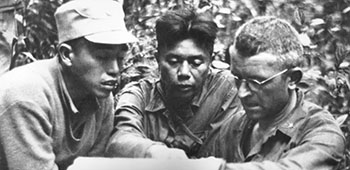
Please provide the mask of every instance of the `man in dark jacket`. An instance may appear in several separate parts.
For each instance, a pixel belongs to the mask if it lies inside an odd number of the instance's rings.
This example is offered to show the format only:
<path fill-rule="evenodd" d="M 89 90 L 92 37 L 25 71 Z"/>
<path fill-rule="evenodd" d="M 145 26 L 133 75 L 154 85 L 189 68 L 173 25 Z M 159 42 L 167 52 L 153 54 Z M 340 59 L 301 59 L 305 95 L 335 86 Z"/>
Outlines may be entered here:
<path fill-rule="evenodd" d="M 115 124 L 115 130 L 108 147 L 108 153 L 112 156 L 132 157 L 169 158 L 177 158 L 198 157 L 200 149 L 205 146 L 209 134 L 216 127 L 221 125 L 224 120 L 241 110 L 241 106 L 238 100 L 236 88 L 233 77 L 229 71 L 221 71 L 210 68 L 214 42 L 218 28 L 209 14 L 203 13 L 198 13 L 193 9 L 180 9 L 169 11 L 158 19 L 156 23 L 156 30 L 158 45 L 158 55 L 156 56 L 161 76 L 158 80 L 144 80 L 127 86 L 118 97 Z"/>

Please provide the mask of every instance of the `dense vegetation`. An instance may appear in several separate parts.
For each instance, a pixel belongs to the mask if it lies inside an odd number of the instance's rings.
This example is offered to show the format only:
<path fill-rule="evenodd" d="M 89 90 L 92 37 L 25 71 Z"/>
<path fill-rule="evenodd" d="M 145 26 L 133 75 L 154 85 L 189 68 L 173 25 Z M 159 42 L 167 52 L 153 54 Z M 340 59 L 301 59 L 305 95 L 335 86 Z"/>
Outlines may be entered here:
<path fill-rule="evenodd" d="M 123 83 L 149 76 L 157 76 L 157 67 L 154 57 L 156 44 L 154 30 L 154 25 L 156 18 L 170 8 L 185 6 L 194 6 L 199 10 L 211 12 L 215 15 L 215 21 L 220 29 L 214 51 L 214 59 L 226 62 L 224 52 L 226 47 L 232 40 L 232 36 L 237 28 L 249 18 L 259 15 L 274 15 L 288 20 L 296 27 L 300 34 L 305 48 L 305 64 L 304 68 L 305 73 L 303 81 L 300 86 L 305 92 L 307 98 L 319 104 L 331 112 L 341 125 L 348 142 L 344 160 L 338 169 L 350 169 L 350 121 L 347 117 L 349 113 L 350 85 L 349 77 L 350 67 L 350 0 L 329 0 L 325 1 L 317 0 L 142 0 L 124 0 L 124 5 L 127 27 L 138 37 L 140 41 L 132 45 L 132 49 L 124 64 L 126 68 L 123 73 Z M 20 34 L 29 41 L 25 50 L 29 52 L 37 59 L 50 58 L 55 54 L 55 47 L 57 40 L 55 24 L 53 18 L 54 10 L 63 2 L 59 0 L 24 0 L 24 8 L 16 13 L 24 18 L 18 24 Z M 22 55 L 20 63 L 30 61 L 25 59 L 29 55 Z"/>

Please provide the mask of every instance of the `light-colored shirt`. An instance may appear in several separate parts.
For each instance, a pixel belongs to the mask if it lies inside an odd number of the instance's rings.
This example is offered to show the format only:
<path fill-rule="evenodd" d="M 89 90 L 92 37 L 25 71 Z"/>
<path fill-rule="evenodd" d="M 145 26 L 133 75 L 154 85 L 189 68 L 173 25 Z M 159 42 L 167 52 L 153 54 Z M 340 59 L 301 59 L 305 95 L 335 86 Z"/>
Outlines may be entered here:
<path fill-rule="evenodd" d="M 39 61 L 34 63 L 19 67 L 3 75 L 0 80 L 0 170 L 65 170 L 73 161 L 77 156 L 103 156 L 108 139 L 113 127 L 113 101 L 112 94 L 109 98 L 101 99 L 96 99 L 95 97 L 87 98 L 81 103 L 73 103 L 65 86 L 61 73 L 61 68 L 57 58 Z"/>

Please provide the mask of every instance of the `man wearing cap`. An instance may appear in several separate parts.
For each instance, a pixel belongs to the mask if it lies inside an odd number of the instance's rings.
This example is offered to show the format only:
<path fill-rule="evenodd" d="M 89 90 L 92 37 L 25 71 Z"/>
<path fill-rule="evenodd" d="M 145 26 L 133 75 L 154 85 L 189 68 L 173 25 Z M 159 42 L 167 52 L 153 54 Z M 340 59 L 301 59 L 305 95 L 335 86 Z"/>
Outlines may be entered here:
<path fill-rule="evenodd" d="M 15 69 L 3 75 L 0 80 L 0 170 L 65 170 L 77 156 L 104 156 L 104 152 L 113 124 L 113 101 L 111 92 L 117 84 L 122 60 L 128 48 L 126 43 L 134 42 L 136 38 L 129 34 L 125 27 L 124 16 L 121 3 L 110 0 L 97 1 L 89 0 L 76 0 L 65 3 L 57 9 L 55 16 L 59 38 L 58 55 L 51 59 L 38 61 Z"/>

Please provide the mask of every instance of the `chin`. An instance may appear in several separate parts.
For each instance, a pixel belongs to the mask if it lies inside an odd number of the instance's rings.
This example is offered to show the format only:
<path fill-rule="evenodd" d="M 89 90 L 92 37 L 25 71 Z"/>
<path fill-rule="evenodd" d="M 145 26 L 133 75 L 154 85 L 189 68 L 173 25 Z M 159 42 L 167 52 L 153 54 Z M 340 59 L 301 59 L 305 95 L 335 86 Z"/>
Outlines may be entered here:
<path fill-rule="evenodd" d="M 171 101 L 175 104 L 182 105 L 187 103 L 190 104 L 193 98 L 192 94 L 191 96 L 173 96 Z"/>
<path fill-rule="evenodd" d="M 110 96 L 111 95 L 111 91 L 98 91 L 100 92 L 95 92 L 94 95 L 96 98 L 106 98 Z"/>
<path fill-rule="evenodd" d="M 261 114 L 256 112 L 250 112 L 246 111 L 247 117 L 252 120 L 258 120 L 262 118 Z"/>

